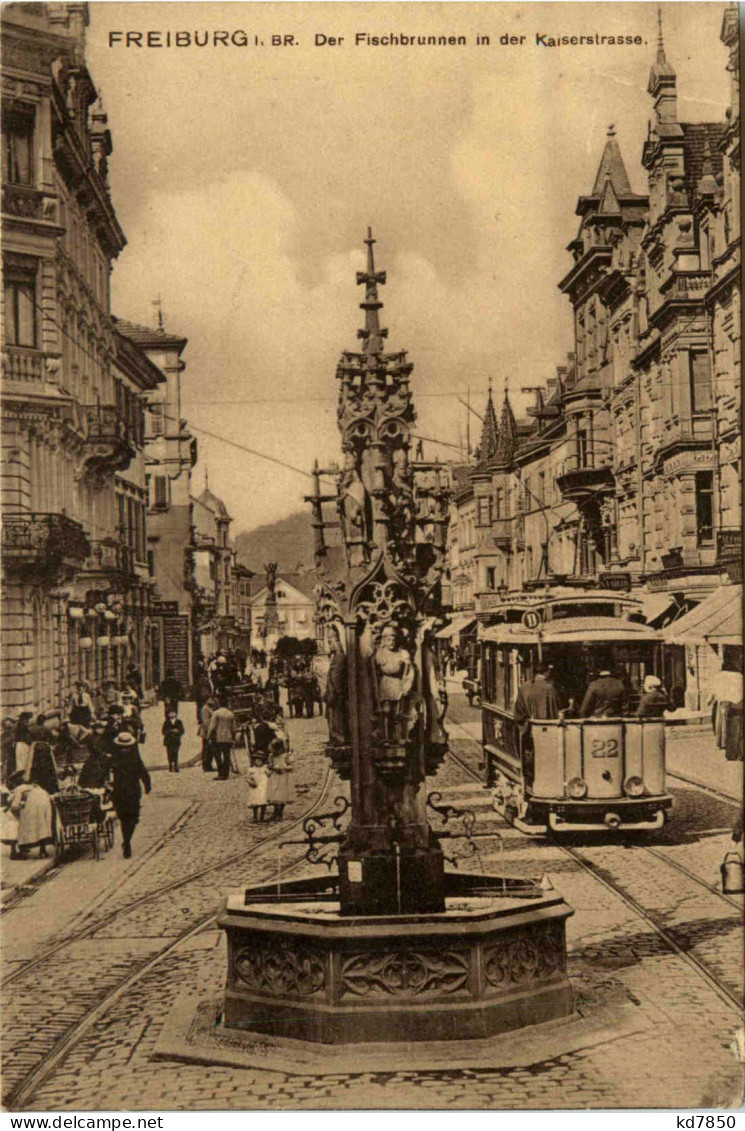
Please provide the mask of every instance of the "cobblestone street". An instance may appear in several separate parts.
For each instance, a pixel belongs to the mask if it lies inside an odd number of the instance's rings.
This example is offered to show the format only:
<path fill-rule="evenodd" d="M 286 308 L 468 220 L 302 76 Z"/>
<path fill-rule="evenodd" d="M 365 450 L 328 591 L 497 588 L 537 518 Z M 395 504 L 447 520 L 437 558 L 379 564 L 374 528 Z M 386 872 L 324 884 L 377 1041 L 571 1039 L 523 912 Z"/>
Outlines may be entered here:
<path fill-rule="evenodd" d="M 226 943 L 211 918 L 228 890 L 270 879 L 297 859 L 292 878 L 319 874 L 302 859 L 302 848 L 278 850 L 278 842 L 322 797 L 328 802 L 346 789 L 330 775 L 322 751 L 326 728 L 324 720 L 291 720 L 289 727 L 296 754 L 296 798 L 282 824 L 254 824 L 245 802 L 247 761 L 238 753 L 240 775 L 218 784 L 196 764 L 175 776 L 156 769 L 131 861 L 122 861 L 118 846 L 99 863 L 81 858 L 59 869 L 4 914 L 4 1078 L 6 1107 L 25 1110 L 138 1109 L 144 1094 L 151 1109 L 494 1107 L 509 1108 L 627 1107 L 634 1104 L 642 1090 L 648 1106 L 735 1106 L 742 1101 L 742 1064 L 735 1053 L 742 983 L 742 897 L 723 897 L 718 888 L 718 868 L 735 814 L 733 803 L 681 782 L 674 783 L 675 813 L 663 833 L 642 842 L 557 842 L 527 837 L 508 826 L 484 802 L 486 795 L 467 768 L 478 770 L 480 749 L 470 736 L 479 715 L 454 696 L 451 729 L 453 757 L 446 759 L 431 786 L 460 808 L 476 804 L 479 830 L 500 833 L 466 868 L 527 876 L 547 876 L 576 912 L 568 923 L 569 969 L 578 1010 L 589 1017 L 600 1007 L 623 1003 L 639 1018 L 635 1033 L 619 1037 L 610 1027 L 569 1053 L 517 1067 L 443 1072 L 399 1071 L 338 1073 L 301 1074 L 157 1061 L 151 1058 L 170 1010 L 180 995 L 218 998 L 225 978 Z M 183 762 L 190 762 L 198 749 L 191 708 L 183 705 L 187 731 Z M 159 765 L 157 746 L 148 739 L 147 761 Z M 154 707 L 147 729 L 156 734 Z"/>

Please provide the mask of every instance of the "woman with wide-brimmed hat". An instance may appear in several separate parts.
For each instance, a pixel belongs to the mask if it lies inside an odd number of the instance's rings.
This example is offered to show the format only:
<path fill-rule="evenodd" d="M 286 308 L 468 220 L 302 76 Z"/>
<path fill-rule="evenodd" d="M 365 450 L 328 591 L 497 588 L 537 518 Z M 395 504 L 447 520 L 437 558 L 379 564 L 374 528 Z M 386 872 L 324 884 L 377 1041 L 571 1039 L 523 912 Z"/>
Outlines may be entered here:
<path fill-rule="evenodd" d="M 151 789 L 151 781 L 149 773 L 141 758 L 135 737 L 128 730 L 122 730 L 114 739 L 112 746 L 112 774 L 113 778 L 112 791 L 113 805 L 121 827 L 124 857 L 128 858 L 132 856 L 131 840 L 140 815 L 140 805 L 143 785 L 147 795 Z"/>

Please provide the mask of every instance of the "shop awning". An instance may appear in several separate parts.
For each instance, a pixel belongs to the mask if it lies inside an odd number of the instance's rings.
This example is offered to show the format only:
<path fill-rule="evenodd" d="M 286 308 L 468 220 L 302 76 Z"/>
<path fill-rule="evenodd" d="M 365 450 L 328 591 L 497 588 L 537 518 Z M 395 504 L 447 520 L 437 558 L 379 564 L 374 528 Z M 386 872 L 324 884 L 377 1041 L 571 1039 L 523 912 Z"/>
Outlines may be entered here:
<path fill-rule="evenodd" d="M 662 634 L 646 625 L 613 617 L 572 617 L 546 622 L 539 629 L 531 630 L 520 624 L 502 624 L 485 629 L 482 634 L 482 640 L 505 644 L 551 644 L 584 642 L 593 643 L 631 641 L 659 641 L 663 639 Z"/>
<path fill-rule="evenodd" d="M 475 616 L 463 616 L 459 617 L 455 617 L 451 623 L 443 628 L 436 634 L 436 638 L 444 640 L 450 639 L 458 635 L 475 624 L 476 620 Z"/>
<path fill-rule="evenodd" d="M 693 609 L 664 630 L 663 637 L 667 643 L 681 645 L 706 643 L 716 645 L 742 645 L 742 584 L 723 585 L 710 594 Z"/>
<path fill-rule="evenodd" d="M 641 596 L 641 611 L 645 618 L 647 625 L 654 626 L 656 622 L 662 620 L 667 613 L 677 606 L 674 596 L 668 593 L 646 593 Z"/>

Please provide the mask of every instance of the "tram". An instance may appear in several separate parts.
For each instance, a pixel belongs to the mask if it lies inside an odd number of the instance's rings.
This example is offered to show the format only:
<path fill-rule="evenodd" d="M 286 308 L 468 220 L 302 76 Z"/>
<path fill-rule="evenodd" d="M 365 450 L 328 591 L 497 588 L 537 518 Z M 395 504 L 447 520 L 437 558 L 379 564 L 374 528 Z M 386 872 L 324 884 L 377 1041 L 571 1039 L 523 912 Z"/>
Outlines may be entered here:
<path fill-rule="evenodd" d="M 482 733 L 488 784 L 492 788 L 495 807 L 527 834 L 660 829 L 673 804 L 665 784 L 665 724 L 662 718 L 639 718 L 636 713 L 644 677 L 659 670 L 662 635 L 634 617 L 637 610 L 632 600 L 607 607 L 597 600 L 590 606 L 557 601 L 505 611 L 503 623 L 481 628 L 481 687 Z M 533 678 L 537 664 L 550 664 L 561 710 L 559 719 L 534 720 L 520 728 L 514 717 L 515 698 L 520 684 Z M 627 688 L 627 708 L 623 718 L 577 718 L 587 686 L 609 661 Z"/>

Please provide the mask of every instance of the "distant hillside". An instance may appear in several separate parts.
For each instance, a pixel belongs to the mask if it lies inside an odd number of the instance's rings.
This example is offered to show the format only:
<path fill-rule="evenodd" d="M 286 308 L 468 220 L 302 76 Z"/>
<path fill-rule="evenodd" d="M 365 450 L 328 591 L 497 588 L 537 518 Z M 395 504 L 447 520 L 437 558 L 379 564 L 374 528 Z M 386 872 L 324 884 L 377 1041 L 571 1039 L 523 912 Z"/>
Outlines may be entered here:
<path fill-rule="evenodd" d="M 239 533 L 235 539 L 237 560 L 250 569 L 263 574 L 265 564 L 274 561 L 278 563 L 280 573 L 295 572 L 300 564 L 306 569 L 313 569 L 313 538 L 311 514 L 309 510 L 296 513 L 274 523 L 264 525 L 252 531 Z"/>

